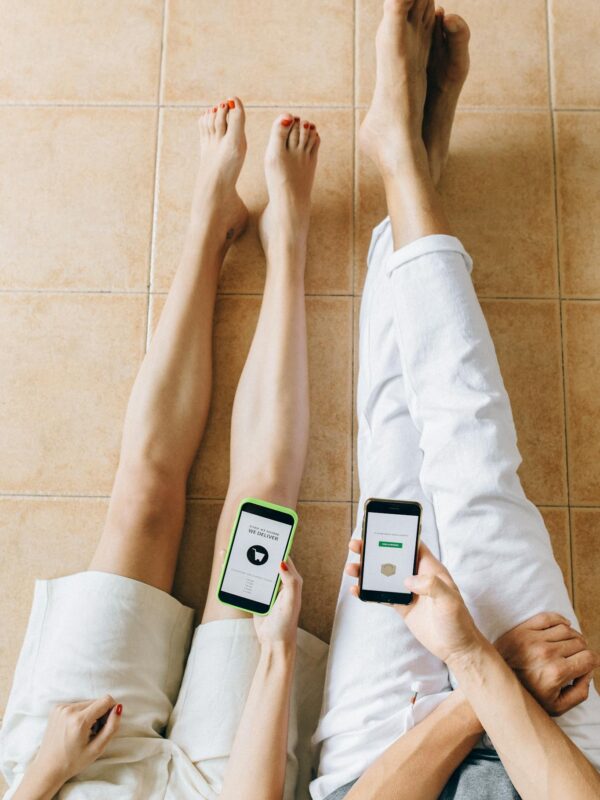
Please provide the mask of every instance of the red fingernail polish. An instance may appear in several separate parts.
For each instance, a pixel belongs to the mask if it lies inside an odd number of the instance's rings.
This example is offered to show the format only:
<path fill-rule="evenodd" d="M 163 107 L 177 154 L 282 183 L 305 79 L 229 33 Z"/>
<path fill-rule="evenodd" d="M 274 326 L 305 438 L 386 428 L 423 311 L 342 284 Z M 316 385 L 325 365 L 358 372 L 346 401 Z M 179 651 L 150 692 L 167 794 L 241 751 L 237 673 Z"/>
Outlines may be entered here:
<path fill-rule="evenodd" d="M 229 100 L 228 103 L 228 107 L 231 109 L 235 108 L 235 103 L 233 100 Z"/>
<path fill-rule="evenodd" d="M 122 713 L 123 708 L 122 704 L 118 704 L 116 707 L 116 713 L 119 717 Z"/>
<path fill-rule="evenodd" d="M 288 119 L 283 119 L 281 123 L 282 125 L 283 126 L 288 127 L 292 124 L 292 120 Z"/>
<path fill-rule="evenodd" d="M 310 123 L 304 123 L 304 129 L 308 129 L 310 127 L 309 124 Z"/>
<path fill-rule="evenodd" d="M 314 130 L 316 126 L 313 124 L 310 125 L 310 130 Z"/>
<path fill-rule="evenodd" d="M 287 572 L 288 571 L 288 567 L 286 563 L 285 562 L 281 562 L 281 568 L 282 570 Z"/>

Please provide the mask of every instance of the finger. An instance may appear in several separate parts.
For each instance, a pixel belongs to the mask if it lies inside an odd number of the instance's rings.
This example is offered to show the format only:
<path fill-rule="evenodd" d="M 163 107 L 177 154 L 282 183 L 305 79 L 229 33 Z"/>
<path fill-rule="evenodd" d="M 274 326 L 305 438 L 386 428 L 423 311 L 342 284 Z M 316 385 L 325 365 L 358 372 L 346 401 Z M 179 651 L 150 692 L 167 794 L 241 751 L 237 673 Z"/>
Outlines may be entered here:
<path fill-rule="evenodd" d="M 288 559 L 280 564 L 280 573 L 283 585 L 289 585 L 292 581 L 301 582 L 302 580 L 301 576 L 294 564 L 291 558 L 288 557 Z"/>
<path fill-rule="evenodd" d="M 360 574 L 360 564 L 352 563 L 346 564 L 345 570 L 346 574 L 354 578 L 358 578 Z"/>
<path fill-rule="evenodd" d="M 119 729 L 123 705 L 117 704 L 111 709 L 106 723 L 100 732 L 91 740 L 90 747 L 90 751 L 97 757 L 103 752 L 111 738 L 113 738 Z"/>
<path fill-rule="evenodd" d="M 416 575 L 407 577 L 404 581 L 404 584 L 408 589 L 416 594 L 430 597 L 434 599 L 443 597 L 451 593 L 451 589 L 439 576 L 430 574 Z"/>
<path fill-rule="evenodd" d="M 570 625 L 570 621 L 565 617 L 555 612 L 542 612 L 521 623 L 531 629 L 537 630 L 541 630 L 561 624 Z"/>
<path fill-rule="evenodd" d="M 109 711 L 112 707 L 116 705 L 116 700 L 110 695 L 105 695 L 105 696 L 97 700 L 91 702 L 85 712 L 85 721 L 90 727 L 101 717 Z"/>
<path fill-rule="evenodd" d="M 555 654 L 566 659 L 577 654 L 588 650 L 587 646 L 582 638 L 574 638 L 569 640 L 557 642 L 552 644 Z"/>
<path fill-rule="evenodd" d="M 359 589 L 357 585 L 352 585 L 350 588 L 350 592 L 353 596 L 358 598 L 359 596 Z"/>
<path fill-rule="evenodd" d="M 556 716 L 560 716 L 586 700 L 589 694 L 589 690 L 593 675 L 591 672 L 576 679 L 572 684 L 563 689 L 552 707 L 552 714 Z"/>
<path fill-rule="evenodd" d="M 351 552 L 357 554 L 362 554 L 363 544 L 362 539 L 351 539 L 348 546 Z"/>
<path fill-rule="evenodd" d="M 562 623 L 541 630 L 538 635 L 542 641 L 551 642 L 559 642 L 568 640 L 577 639 L 583 642 L 585 648 L 585 641 L 583 637 L 578 631 L 566 624 Z"/>
<path fill-rule="evenodd" d="M 564 666 L 561 672 L 561 676 L 562 684 L 565 685 L 596 669 L 600 668 L 600 655 L 594 651 L 588 650 L 584 650 L 569 657 L 564 660 Z"/>

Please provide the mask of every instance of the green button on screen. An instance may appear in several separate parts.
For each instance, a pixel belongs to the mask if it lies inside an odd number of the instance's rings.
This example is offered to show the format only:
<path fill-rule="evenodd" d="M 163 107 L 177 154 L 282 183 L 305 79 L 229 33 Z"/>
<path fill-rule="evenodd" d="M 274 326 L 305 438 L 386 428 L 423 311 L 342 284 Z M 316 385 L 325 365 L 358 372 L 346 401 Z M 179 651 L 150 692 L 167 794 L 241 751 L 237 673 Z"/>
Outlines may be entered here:
<path fill-rule="evenodd" d="M 380 547 L 395 548 L 402 548 L 404 543 L 400 542 L 392 542 L 380 541 L 379 544 Z"/>

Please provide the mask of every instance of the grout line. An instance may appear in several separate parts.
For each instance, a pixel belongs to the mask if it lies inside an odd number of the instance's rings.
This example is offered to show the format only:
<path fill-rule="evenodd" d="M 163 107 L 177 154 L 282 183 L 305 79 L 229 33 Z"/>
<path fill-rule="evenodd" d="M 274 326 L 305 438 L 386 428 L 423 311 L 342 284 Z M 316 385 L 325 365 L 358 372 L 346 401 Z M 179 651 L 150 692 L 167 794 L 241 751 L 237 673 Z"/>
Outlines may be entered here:
<path fill-rule="evenodd" d="M 162 139 L 162 114 L 160 106 L 165 56 L 165 47 L 167 8 L 168 0 L 163 0 L 163 6 L 160 60 L 156 99 L 156 113 L 157 117 L 155 135 L 155 160 L 154 165 L 152 209 L 149 251 L 149 258 L 147 270 L 146 291 L 147 296 L 146 311 L 145 342 L 145 351 L 148 351 L 150 336 L 150 311 L 151 291 L 154 279 L 154 266 L 156 235 L 156 224 L 158 209 L 159 169 L 160 154 Z"/>
<path fill-rule="evenodd" d="M 357 187 L 358 173 L 356 159 L 356 111 L 358 76 L 358 0 L 353 1 L 353 92 L 352 99 L 353 103 L 352 122 L 352 198 L 351 255 L 352 259 L 351 270 L 351 285 L 354 294 L 356 286 L 356 246 L 357 224 Z M 351 359 L 350 422 L 351 441 L 350 454 L 350 497 L 354 502 L 355 480 L 355 466 L 357 442 L 357 435 L 355 413 L 355 383 L 356 379 L 355 370 L 355 301 L 353 296 L 351 304 L 351 350 L 350 355 Z M 350 536 L 352 536 L 353 528 L 353 514 L 350 513 Z"/>
<path fill-rule="evenodd" d="M 550 116 L 551 137 L 552 142 L 554 214 L 555 230 L 555 248 L 557 263 L 558 296 L 562 296 L 561 268 L 560 213 L 558 191 L 557 151 L 556 125 L 553 109 L 553 62 L 550 49 L 550 2 L 546 0 L 546 18 L 548 89 L 549 96 L 548 103 L 548 112 Z M 565 471 L 567 495 L 567 501 L 569 505 L 568 515 L 569 535 L 569 565 L 574 607 L 576 600 L 576 588 L 574 579 L 571 510 L 569 459 L 568 417 L 565 359 L 565 340 L 562 301 L 558 303 L 560 334 L 560 362 L 562 379 L 563 411 L 564 417 L 563 430 L 565 453 Z"/>
<path fill-rule="evenodd" d="M 0 492 L 0 499 L 47 500 L 110 500 L 110 495 L 98 494 L 100 495 L 72 493 L 52 493 Z M 326 504 L 351 505 L 353 501 L 350 499 L 309 499 L 300 497 L 298 502 L 304 504 Z M 186 501 L 219 502 L 224 502 L 225 496 L 210 496 L 194 495 L 186 495 Z"/>

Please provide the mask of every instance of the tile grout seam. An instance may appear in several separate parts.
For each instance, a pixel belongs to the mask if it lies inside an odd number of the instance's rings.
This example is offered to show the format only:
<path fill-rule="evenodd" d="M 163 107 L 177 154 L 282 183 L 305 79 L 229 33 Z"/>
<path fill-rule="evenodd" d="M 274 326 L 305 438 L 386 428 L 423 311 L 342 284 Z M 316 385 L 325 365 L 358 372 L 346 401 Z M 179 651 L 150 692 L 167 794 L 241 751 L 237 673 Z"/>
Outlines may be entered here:
<path fill-rule="evenodd" d="M 560 217 L 557 160 L 557 136 L 553 103 L 554 103 L 555 80 L 553 58 L 553 29 L 551 19 L 550 0 L 545 0 L 546 12 L 546 35 L 548 86 L 548 111 L 550 118 L 550 125 L 552 149 L 554 211 L 556 264 L 559 301 L 558 305 L 560 340 L 560 363 L 562 383 L 563 412 L 564 416 L 563 431 L 565 453 L 565 471 L 567 498 L 567 506 L 569 541 L 569 567 L 572 591 L 573 605 L 576 605 L 576 590 L 573 559 L 573 535 L 572 528 L 570 479 L 567 392 L 565 360 L 565 340 L 562 301 L 561 260 Z"/>

